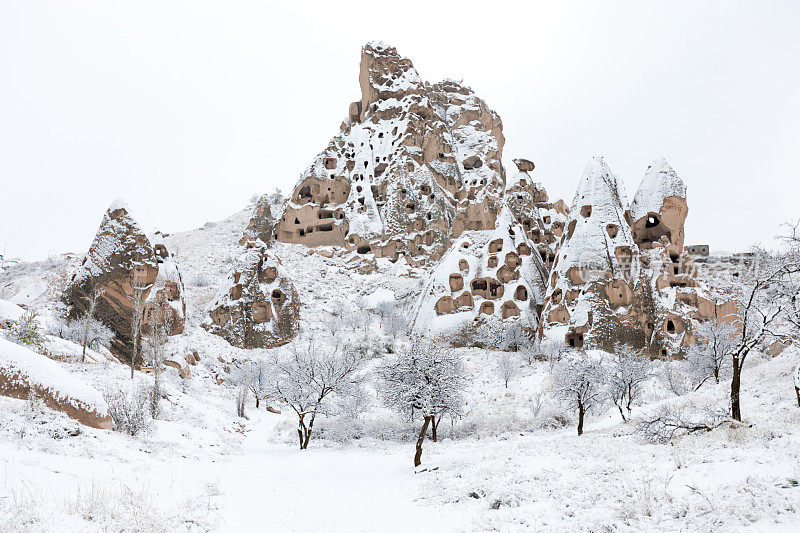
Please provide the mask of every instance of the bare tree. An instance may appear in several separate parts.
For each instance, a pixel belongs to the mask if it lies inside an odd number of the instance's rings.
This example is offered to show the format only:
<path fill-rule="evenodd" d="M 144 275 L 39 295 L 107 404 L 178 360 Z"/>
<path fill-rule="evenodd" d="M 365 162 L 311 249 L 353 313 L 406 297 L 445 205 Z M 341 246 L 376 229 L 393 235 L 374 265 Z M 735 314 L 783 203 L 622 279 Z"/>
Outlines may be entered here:
<path fill-rule="evenodd" d="M 503 350 L 507 350 L 515 352 L 522 350 L 524 351 L 531 343 L 531 337 L 524 331 L 522 324 L 518 321 L 514 321 L 501 329 L 501 335 L 500 348 Z"/>
<path fill-rule="evenodd" d="M 737 421 L 742 421 L 740 397 L 742 370 L 749 354 L 768 340 L 796 337 L 797 331 L 792 322 L 792 307 L 797 294 L 791 294 L 795 287 L 794 279 L 800 271 L 800 262 L 797 255 L 791 254 L 771 255 L 763 251 L 757 251 L 757 267 L 740 274 L 738 281 L 727 288 L 737 306 L 739 331 L 730 352 L 732 373 L 730 396 L 731 417 Z"/>
<path fill-rule="evenodd" d="M 695 390 L 699 389 L 707 380 L 712 379 L 718 384 L 720 380 L 720 373 L 723 366 L 730 357 L 735 347 L 736 328 L 729 323 L 715 319 L 699 323 L 697 328 L 698 342 L 689 348 L 688 357 L 697 384 Z"/>
<path fill-rule="evenodd" d="M 430 425 L 434 442 L 436 438 L 436 427 L 443 415 L 456 416 L 460 414 L 463 403 L 462 396 L 468 380 L 461 360 L 452 350 L 446 349 L 429 341 L 416 339 L 408 349 L 397 354 L 385 363 L 381 370 L 381 383 L 382 393 L 386 404 L 406 416 L 418 410 L 423 418 L 423 424 L 417 437 L 414 459 L 415 468 L 421 464 L 423 442 Z"/>
<path fill-rule="evenodd" d="M 512 358 L 508 353 L 502 353 L 497 364 L 497 371 L 504 383 L 507 390 L 509 381 L 515 377 L 519 370 L 517 363 Z"/>
<path fill-rule="evenodd" d="M 361 371 L 366 358 L 357 351 L 342 345 L 323 345 L 312 339 L 296 339 L 287 350 L 276 351 L 270 364 L 269 393 L 287 404 L 298 416 L 298 434 L 300 449 L 307 449 L 317 415 L 326 413 L 330 397 L 348 394 L 360 384 L 363 379 Z"/>
<path fill-rule="evenodd" d="M 173 325 L 173 315 L 171 307 L 163 297 L 158 297 L 156 305 L 148 310 L 151 315 L 148 320 L 149 324 L 148 334 L 145 339 L 146 345 L 143 351 L 144 361 L 153 371 L 154 380 L 151 401 L 151 416 L 157 419 L 158 411 L 158 406 L 161 396 L 161 376 L 167 356 L 166 344 Z"/>
<path fill-rule="evenodd" d="M 725 412 L 706 409 L 691 413 L 687 407 L 663 406 L 654 414 L 644 418 L 637 423 L 637 433 L 650 442 L 665 443 L 679 436 L 692 433 L 710 431 L 731 420 Z"/>
<path fill-rule="evenodd" d="M 637 350 L 630 346 L 618 344 L 609 361 L 609 368 L 606 374 L 608 396 L 617 407 L 624 423 L 630 419 L 633 404 L 641 394 L 643 384 L 652 376 L 650 361 L 642 350 Z"/>
<path fill-rule="evenodd" d="M 138 270 L 134 269 L 131 284 L 132 291 L 129 297 L 132 303 L 131 331 L 133 347 L 130 364 L 131 370 L 130 376 L 133 380 L 135 364 L 137 358 L 140 350 L 141 327 L 143 321 L 144 305 L 148 290 L 152 285 L 147 283 L 145 273 Z"/>
<path fill-rule="evenodd" d="M 568 407 L 578 412 L 578 424 L 577 431 L 579 436 L 583 434 L 583 429 L 585 414 L 594 407 L 602 403 L 604 379 L 604 370 L 601 363 L 584 353 L 579 353 L 563 357 L 560 362 L 555 365 L 551 376 L 554 396 Z"/>
<path fill-rule="evenodd" d="M 90 292 L 83 298 L 86 302 L 86 309 L 84 319 L 82 343 L 82 353 L 81 362 L 85 364 L 87 346 L 90 340 L 90 333 L 92 329 L 92 322 L 96 320 L 94 317 L 99 299 L 103 295 L 104 290 L 92 284 Z"/>
<path fill-rule="evenodd" d="M 248 378 L 248 387 L 255 399 L 255 408 L 259 409 L 261 401 L 269 397 L 269 371 L 265 363 L 261 361 L 251 361 L 247 366 L 246 371 Z"/>

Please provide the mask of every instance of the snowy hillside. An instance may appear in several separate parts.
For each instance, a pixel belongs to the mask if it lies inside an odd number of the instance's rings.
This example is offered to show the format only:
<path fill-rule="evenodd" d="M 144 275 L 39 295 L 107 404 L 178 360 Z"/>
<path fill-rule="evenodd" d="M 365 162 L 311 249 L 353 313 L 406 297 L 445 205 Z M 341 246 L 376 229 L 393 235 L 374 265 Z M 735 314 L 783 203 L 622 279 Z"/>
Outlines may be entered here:
<path fill-rule="evenodd" d="M 438 442 L 425 442 L 422 466 L 414 470 L 411 459 L 421 419 L 408 420 L 387 409 L 378 393 L 378 381 L 369 378 L 360 407 L 341 408 L 319 418 L 308 450 L 297 450 L 297 416 L 283 403 L 263 398 L 259 410 L 248 396 L 243 419 L 236 414 L 237 362 L 269 359 L 272 350 L 240 350 L 200 327 L 219 286 L 228 275 L 250 212 L 246 209 L 222 221 L 165 238 L 186 284 L 187 326 L 184 334 L 169 339 L 171 353 L 197 352 L 199 358 L 185 379 L 169 366 L 163 378 L 159 417 L 137 435 L 88 428 L 36 401 L 0 397 L 0 530 L 21 531 L 518 531 L 676 531 L 795 531 L 800 520 L 800 417 L 791 377 L 800 355 L 794 347 L 773 358 L 754 356 L 745 367 L 743 394 L 744 423 L 725 422 L 714 429 L 651 444 L 636 431 L 638 421 L 669 405 L 693 413 L 726 408 L 729 377 L 690 392 L 683 362 L 657 362 L 627 424 L 609 403 L 589 414 L 584 436 L 575 435 L 575 416 L 550 395 L 552 361 L 526 360 L 526 354 L 469 348 L 454 350 L 464 362 L 468 379 L 461 415 L 440 425 Z M 377 258 L 375 272 L 361 273 L 364 259 L 356 253 L 276 242 L 271 249 L 291 276 L 301 302 L 301 335 L 322 341 L 336 334 L 376 353 L 365 369 L 372 372 L 405 342 L 379 313 L 388 304 L 410 312 L 431 271 Z M 76 379 L 106 394 L 121 390 L 133 395 L 151 385 L 153 376 L 137 371 L 131 381 L 129 367 L 96 354 L 85 363 L 79 362 L 80 345 L 52 337 L 53 346 L 74 354 L 55 363 Z M 52 269 L 19 268 L 19 281 L 4 273 L 5 288 L 20 288 L 51 279 Z M 37 300 L 42 322 L 53 321 L 55 298 Z M 510 358 L 512 371 L 506 388 L 497 367 Z"/>

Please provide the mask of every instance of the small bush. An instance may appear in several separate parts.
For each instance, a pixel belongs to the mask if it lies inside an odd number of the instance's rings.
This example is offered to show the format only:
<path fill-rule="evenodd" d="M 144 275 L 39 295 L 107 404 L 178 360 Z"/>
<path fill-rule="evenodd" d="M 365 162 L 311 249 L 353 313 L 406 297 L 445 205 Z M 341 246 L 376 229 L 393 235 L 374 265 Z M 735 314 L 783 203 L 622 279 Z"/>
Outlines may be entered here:
<path fill-rule="evenodd" d="M 104 393 L 115 430 L 134 436 L 148 429 L 152 422 L 150 411 L 152 391 L 150 387 L 137 385 L 128 391 L 117 390 Z"/>
<path fill-rule="evenodd" d="M 12 322 L 9 332 L 9 337 L 12 342 L 29 347 L 35 351 L 42 353 L 46 351 L 46 339 L 43 333 L 36 311 L 32 310 L 28 310 L 16 321 Z"/>
<path fill-rule="evenodd" d="M 197 287 L 205 287 L 211 285 L 210 277 L 204 273 L 198 273 L 193 277 L 192 284 Z"/>

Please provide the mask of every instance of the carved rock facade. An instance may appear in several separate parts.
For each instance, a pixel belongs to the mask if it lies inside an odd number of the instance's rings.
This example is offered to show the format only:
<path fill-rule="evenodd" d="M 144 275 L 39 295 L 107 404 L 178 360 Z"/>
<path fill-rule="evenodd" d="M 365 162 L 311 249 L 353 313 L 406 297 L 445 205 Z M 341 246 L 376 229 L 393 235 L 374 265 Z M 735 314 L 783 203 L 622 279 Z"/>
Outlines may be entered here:
<path fill-rule="evenodd" d="M 277 218 L 273 234 L 277 240 L 314 246 L 334 245 L 377 256 L 395 258 L 401 253 L 426 261 L 440 258 L 451 242 L 464 231 L 492 229 L 499 209 L 505 174 L 501 161 L 504 141 L 501 118 L 468 88 L 449 80 L 432 85 L 423 81 L 409 60 L 400 56 L 394 48 L 381 43 L 369 43 L 362 49 L 360 73 L 361 100 L 352 104 L 339 132 L 306 170 Z"/>
<path fill-rule="evenodd" d="M 203 326 L 207 330 L 224 338 L 232 345 L 242 348 L 270 348 L 285 344 L 295 337 L 299 329 L 299 309 L 300 305 L 296 291 L 286 272 L 277 258 L 260 245 L 244 249 L 234 268 L 223 285 L 215 301 L 210 307 L 209 316 Z"/>

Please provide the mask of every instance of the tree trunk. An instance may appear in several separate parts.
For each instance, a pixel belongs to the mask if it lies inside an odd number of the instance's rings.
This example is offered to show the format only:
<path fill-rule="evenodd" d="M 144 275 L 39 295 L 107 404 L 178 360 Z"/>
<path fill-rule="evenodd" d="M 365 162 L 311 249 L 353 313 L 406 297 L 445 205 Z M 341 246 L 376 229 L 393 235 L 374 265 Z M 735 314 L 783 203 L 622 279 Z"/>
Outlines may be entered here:
<path fill-rule="evenodd" d="M 151 399 L 151 415 L 153 419 L 157 419 L 158 409 L 158 403 L 160 399 L 160 372 L 157 368 L 154 371 L 154 382 L 152 394 Z"/>
<path fill-rule="evenodd" d="M 422 451 L 422 447 L 425 436 L 432 417 L 428 416 L 425 416 L 423 425 L 417 439 L 416 446 L 416 450 L 414 458 L 414 467 L 418 467 L 421 463 Z"/>
<path fill-rule="evenodd" d="M 259 401 L 259 397 L 257 396 L 255 396 L 255 408 L 258 409 L 259 407 L 260 402 Z"/>
<path fill-rule="evenodd" d="M 431 416 L 431 440 L 434 442 L 438 442 L 437 432 L 438 426 L 441 420 L 441 417 L 437 420 L 435 416 Z"/>
<path fill-rule="evenodd" d="M 313 412 L 308 426 L 305 432 L 305 437 L 304 442 L 301 448 L 302 449 L 307 449 L 312 431 L 315 417 L 316 416 Z"/>
<path fill-rule="evenodd" d="M 306 427 L 304 421 L 304 415 L 300 415 L 298 425 L 298 431 L 300 450 L 304 449 L 305 431 Z"/>
<path fill-rule="evenodd" d="M 739 356 L 735 355 L 733 358 L 733 374 L 731 384 L 731 392 L 730 396 L 731 408 L 731 415 L 734 420 L 741 422 L 742 418 L 741 413 L 740 399 L 741 373 L 741 367 L 739 363 Z"/>
<path fill-rule="evenodd" d="M 720 371 L 719 365 L 715 365 L 714 370 L 714 375 L 716 383 L 717 384 L 719 384 L 719 369 Z"/>
<path fill-rule="evenodd" d="M 624 411 L 621 404 L 617 404 L 617 406 L 621 415 L 623 422 L 627 422 L 624 412 Z"/>
<path fill-rule="evenodd" d="M 577 432 L 580 437 L 583 433 L 583 428 L 585 409 L 582 401 L 579 398 L 578 402 L 579 412 L 579 418 Z"/>
<path fill-rule="evenodd" d="M 800 407 L 800 387 L 795 386 L 796 393 L 797 397 L 798 407 Z"/>
<path fill-rule="evenodd" d="M 86 354 L 86 349 L 88 341 L 89 331 L 89 318 L 87 318 L 85 322 L 84 329 L 83 344 L 82 351 L 82 355 L 81 362 L 85 364 Z"/>

